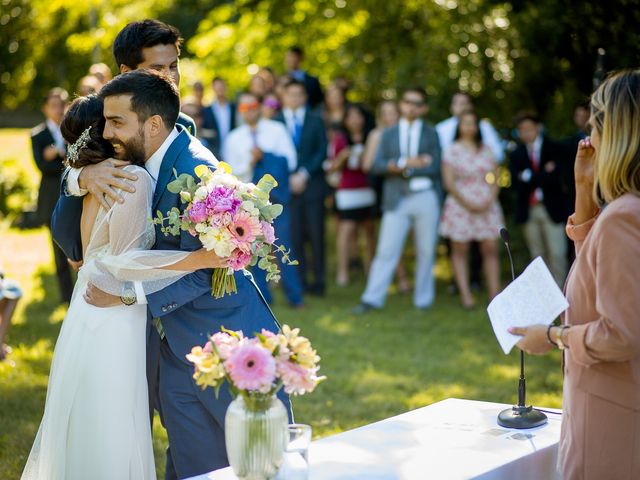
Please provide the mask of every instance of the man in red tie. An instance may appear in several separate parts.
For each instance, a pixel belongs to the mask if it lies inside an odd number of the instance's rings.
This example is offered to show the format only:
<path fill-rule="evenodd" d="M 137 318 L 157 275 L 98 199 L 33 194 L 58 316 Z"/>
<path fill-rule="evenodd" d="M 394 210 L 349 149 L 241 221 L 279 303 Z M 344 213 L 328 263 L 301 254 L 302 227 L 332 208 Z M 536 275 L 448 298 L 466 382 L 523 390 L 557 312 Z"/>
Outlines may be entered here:
<path fill-rule="evenodd" d="M 510 168 L 512 179 L 512 184 L 516 194 L 515 223 L 524 225 L 524 236 L 532 258 L 542 255 L 558 284 L 562 287 L 567 271 L 566 249 L 567 245 L 564 229 L 571 208 L 569 187 L 570 167 L 560 145 L 544 135 L 542 125 L 536 115 L 531 113 L 522 113 L 516 119 L 516 126 L 521 143 L 510 155 Z"/>

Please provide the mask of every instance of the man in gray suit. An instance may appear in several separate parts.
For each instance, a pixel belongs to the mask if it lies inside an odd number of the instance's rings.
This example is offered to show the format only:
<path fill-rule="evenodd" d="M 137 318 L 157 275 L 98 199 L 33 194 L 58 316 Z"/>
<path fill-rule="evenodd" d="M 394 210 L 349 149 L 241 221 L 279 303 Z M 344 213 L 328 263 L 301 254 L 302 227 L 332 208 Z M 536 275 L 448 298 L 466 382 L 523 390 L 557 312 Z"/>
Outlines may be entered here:
<path fill-rule="evenodd" d="M 382 308 L 388 288 L 402 253 L 408 232 L 413 226 L 415 233 L 415 249 L 417 258 L 413 304 L 419 309 L 430 308 L 435 295 L 435 282 L 432 272 L 436 244 L 442 189 L 440 168 L 441 164 L 441 149 L 435 128 L 422 119 L 428 111 L 426 92 L 421 88 L 410 88 L 404 92 L 400 105 L 402 117 L 399 124 L 384 130 L 372 169 L 372 173 L 385 177 L 382 204 L 383 213 L 376 254 L 371 267 L 365 291 L 361 298 L 361 303 L 352 311 L 357 314 L 363 314 L 373 309 Z"/>

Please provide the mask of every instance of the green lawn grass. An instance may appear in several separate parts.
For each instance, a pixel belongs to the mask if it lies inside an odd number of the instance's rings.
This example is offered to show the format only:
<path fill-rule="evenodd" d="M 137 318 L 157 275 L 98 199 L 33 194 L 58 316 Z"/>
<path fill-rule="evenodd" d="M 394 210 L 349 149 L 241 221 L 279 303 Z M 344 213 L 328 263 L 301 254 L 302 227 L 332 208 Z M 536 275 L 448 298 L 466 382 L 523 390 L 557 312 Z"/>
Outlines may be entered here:
<path fill-rule="evenodd" d="M 434 307 L 424 313 L 411 307 L 411 296 L 391 294 L 384 310 L 360 318 L 349 314 L 364 288 L 364 276 L 355 276 L 352 285 L 342 288 L 330 286 L 325 299 L 309 298 L 307 310 L 301 312 L 287 308 L 279 295 L 274 309 L 281 322 L 300 327 L 321 355 L 321 373 L 329 378 L 311 395 L 294 399 L 296 421 L 313 425 L 314 437 L 318 438 L 369 423 L 450 397 L 510 403 L 515 402 L 519 365 L 517 351 L 505 357 L 498 346 L 483 308 L 465 312 L 459 305 L 458 299 L 445 293 L 448 272 L 445 261 L 440 257 L 436 270 L 438 277 L 438 294 Z M 7 342 L 14 348 L 7 361 L 0 363 L 0 479 L 15 479 L 19 477 L 41 418 L 46 391 L 48 371 L 54 345 L 66 309 L 58 305 L 58 294 L 53 273 L 52 253 L 46 229 L 19 231 L 0 223 L 0 263 L 9 276 L 21 282 L 26 294 L 18 308 Z M 560 408 L 562 379 L 559 354 L 528 359 L 528 402 L 538 405 Z M 159 478 L 163 478 L 166 435 L 156 418 L 154 430 L 154 445 Z M 5 138 L 0 129 L 0 142 Z"/>

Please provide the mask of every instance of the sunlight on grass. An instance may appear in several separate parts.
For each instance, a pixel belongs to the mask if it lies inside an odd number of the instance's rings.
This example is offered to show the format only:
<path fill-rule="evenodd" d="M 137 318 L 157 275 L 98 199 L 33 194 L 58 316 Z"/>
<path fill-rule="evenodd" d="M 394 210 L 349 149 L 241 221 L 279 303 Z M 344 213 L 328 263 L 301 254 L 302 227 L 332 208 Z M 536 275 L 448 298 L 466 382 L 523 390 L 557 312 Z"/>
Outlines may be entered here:
<path fill-rule="evenodd" d="M 324 315 L 317 320 L 316 324 L 331 332 L 334 335 L 340 335 L 340 336 L 349 334 L 353 332 L 353 323 L 345 320 L 341 321 L 335 320 L 333 315 L 329 314 Z"/>
<path fill-rule="evenodd" d="M 515 364 L 511 365 L 506 364 L 502 365 L 495 364 L 490 366 L 485 369 L 485 374 L 487 379 L 515 379 L 519 378 L 520 370 L 519 364 Z"/>
<path fill-rule="evenodd" d="M 429 390 L 422 391 L 405 399 L 405 403 L 408 409 L 413 409 L 425 406 L 446 398 L 467 398 L 465 391 L 466 390 L 465 386 L 458 384 L 434 384 L 424 385 Z"/>

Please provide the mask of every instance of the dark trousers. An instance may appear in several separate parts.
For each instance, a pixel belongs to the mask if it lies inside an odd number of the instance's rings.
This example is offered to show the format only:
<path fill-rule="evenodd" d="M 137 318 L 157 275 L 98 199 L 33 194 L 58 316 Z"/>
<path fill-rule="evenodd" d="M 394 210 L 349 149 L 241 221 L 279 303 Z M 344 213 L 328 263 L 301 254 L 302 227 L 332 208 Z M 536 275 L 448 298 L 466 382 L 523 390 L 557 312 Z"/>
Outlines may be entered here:
<path fill-rule="evenodd" d="M 306 192 L 301 195 L 293 195 L 290 203 L 291 219 L 291 227 L 293 250 L 300 264 L 299 269 L 303 284 L 306 290 L 314 294 L 323 295 L 325 291 L 325 209 L 323 196 L 306 196 Z M 305 246 L 310 245 L 311 257 L 306 254 Z M 313 283 L 309 282 L 309 271 L 313 271 Z"/>
<path fill-rule="evenodd" d="M 303 289 L 298 270 L 298 266 L 289 265 L 279 262 L 279 266 L 281 273 L 281 280 L 285 295 L 289 303 L 294 306 L 302 304 L 303 300 Z M 298 260 L 297 254 L 294 250 L 292 243 L 290 205 L 284 205 L 284 209 L 281 215 L 274 220 L 274 227 L 277 240 L 277 244 L 291 250 L 290 257 L 291 260 Z M 263 295 L 267 303 L 271 304 L 273 299 L 266 280 L 266 272 L 256 266 L 252 268 L 252 273 L 255 281 Z M 280 259 L 281 255 L 277 252 L 276 256 Z"/>
<path fill-rule="evenodd" d="M 37 216 L 39 225 L 45 225 L 50 229 L 50 224 L 54 209 L 59 196 L 60 175 L 43 175 L 39 189 L 37 209 Z M 52 245 L 61 302 L 65 302 L 70 303 L 73 290 L 73 283 L 71 273 L 71 269 L 65 254 L 52 238 Z"/>
<path fill-rule="evenodd" d="M 73 290 L 73 283 L 71 273 L 71 269 L 66 256 L 60 247 L 52 239 L 52 243 L 56 272 L 57 280 L 59 288 L 60 296 L 62 302 L 70 303 Z"/>

